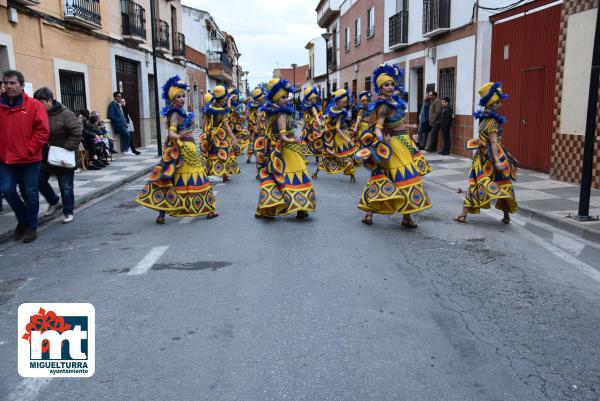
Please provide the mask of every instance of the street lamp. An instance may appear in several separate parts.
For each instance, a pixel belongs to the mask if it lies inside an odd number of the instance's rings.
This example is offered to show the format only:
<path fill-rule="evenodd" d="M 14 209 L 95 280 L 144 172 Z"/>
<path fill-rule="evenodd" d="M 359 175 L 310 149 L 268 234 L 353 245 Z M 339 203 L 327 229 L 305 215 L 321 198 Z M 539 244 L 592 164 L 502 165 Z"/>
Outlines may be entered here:
<path fill-rule="evenodd" d="M 239 58 L 241 55 L 242 54 L 238 52 L 234 53 L 234 54 L 236 58 L 236 88 L 239 92 L 239 68 L 240 70 L 239 63 Z"/>
<path fill-rule="evenodd" d="M 329 71 L 329 61 L 327 55 L 328 57 L 328 43 L 331 38 L 334 35 L 330 32 L 326 32 L 321 35 L 325 41 L 326 55 L 326 76 L 327 94 L 327 98 L 329 101 L 330 95 L 330 90 Z M 333 55 L 332 53 L 332 57 L 333 59 Z"/>
<path fill-rule="evenodd" d="M 292 63 L 291 66 L 293 69 L 293 83 L 294 89 L 296 86 L 296 76 L 295 72 L 297 65 L 297 63 Z M 296 99 L 296 95 L 294 92 L 294 100 Z"/>
<path fill-rule="evenodd" d="M 249 71 L 243 71 L 243 73 L 245 77 L 245 96 L 248 97 L 250 96 L 250 92 L 248 86 L 248 81 Z"/>

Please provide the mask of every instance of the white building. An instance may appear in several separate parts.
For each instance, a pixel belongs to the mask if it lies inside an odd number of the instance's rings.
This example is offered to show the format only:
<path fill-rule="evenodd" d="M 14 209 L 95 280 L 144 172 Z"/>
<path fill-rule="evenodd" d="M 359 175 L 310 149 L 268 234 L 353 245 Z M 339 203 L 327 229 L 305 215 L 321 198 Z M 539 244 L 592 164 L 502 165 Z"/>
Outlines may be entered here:
<path fill-rule="evenodd" d="M 326 94 L 326 63 L 327 65 L 326 57 L 327 57 L 325 40 L 320 36 L 309 41 L 305 47 L 308 51 L 308 64 L 307 83 L 303 85 L 302 90 L 309 86 L 318 88 L 323 96 Z"/>
<path fill-rule="evenodd" d="M 452 153 L 466 154 L 464 148 L 465 139 L 472 138 L 475 132 L 472 114 L 478 103 L 478 88 L 490 79 L 491 40 L 492 26 L 488 18 L 514 2 L 513 0 L 463 0 L 459 1 L 443 0 L 385 0 L 384 60 L 388 63 L 397 63 L 405 69 L 405 89 L 408 93 L 408 120 L 413 123 L 417 121 L 417 114 L 420 110 L 425 91 L 436 90 L 440 97 L 449 97 L 454 110 L 455 120 L 452 136 Z M 481 7 L 492 8 L 496 10 L 486 10 Z M 438 140 L 440 147 L 442 141 Z"/>

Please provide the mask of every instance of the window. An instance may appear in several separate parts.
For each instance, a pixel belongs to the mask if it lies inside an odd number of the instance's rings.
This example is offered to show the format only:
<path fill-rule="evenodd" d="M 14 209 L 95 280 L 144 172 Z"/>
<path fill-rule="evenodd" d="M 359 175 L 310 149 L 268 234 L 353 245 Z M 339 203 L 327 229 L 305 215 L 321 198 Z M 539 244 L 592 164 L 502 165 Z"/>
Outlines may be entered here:
<path fill-rule="evenodd" d="M 454 66 L 449 68 L 441 69 L 439 71 L 439 99 L 446 97 L 450 98 L 452 105 L 455 101 L 455 70 Z"/>
<path fill-rule="evenodd" d="M 347 27 L 345 30 L 345 44 L 344 49 L 346 52 L 349 51 L 350 47 L 350 27 Z"/>
<path fill-rule="evenodd" d="M 371 78 L 370 76 L 366 76 L 364 79 L 365 92 L 366 91 L 371 91 Z"/>
<path fill-rule="evenodd" d="M 332 92 L 335 92 L 337 89 L 337 82 L 334 82 L 332 85 Z"/>
<path fill-rule="evenodd" d="M 87 109 L 86 99 L 85 82 L 84 74 L 82 73 L 65 70 L 59 70 L 59 76 L 61 95 L 61 103 L 77 114 L 80 110 Z"/>
<path fill-rule="evenodd" d="M 357 46 L 360 44 L 361 38 L 361 21 L 360 17 L 355 20 L 354 29 L 355 27 L 355 39 L 354 43 L 356 47 Z"/>
<path fill-rule="evenodd" d="M 368 24 L 367 34 L 367 38 L 369 38 L 373 37 L 375 29 L 375 11 L 374 7 L 373 7 L 368 10 L 367 18 Z"/>
<path fill-rule="evenodd" d="M 348 82 L 345 82 L 344 84 L 344 88 L 347 92 L 349 87 L 349 86 Z"/>

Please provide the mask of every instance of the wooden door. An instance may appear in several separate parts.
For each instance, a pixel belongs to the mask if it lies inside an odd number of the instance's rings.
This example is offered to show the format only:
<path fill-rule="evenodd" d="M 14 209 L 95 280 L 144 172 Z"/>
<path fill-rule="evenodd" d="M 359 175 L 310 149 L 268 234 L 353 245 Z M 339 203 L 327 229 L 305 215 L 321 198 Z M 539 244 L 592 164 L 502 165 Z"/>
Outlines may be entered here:
<path fill-rule="evenodd" d="M 135 146 L 137 147 L 141 146 L 140 106 L 139 97 L 138 74 L 138 63 L 134 61 L 123 58 L 117 57 L 115 61 L 117 85 L 118 90 L 122 92 L 122 96 L 126 101 L 128 110 L 131 118 L 134 124 L 135 130 L 133 136 Z"/>

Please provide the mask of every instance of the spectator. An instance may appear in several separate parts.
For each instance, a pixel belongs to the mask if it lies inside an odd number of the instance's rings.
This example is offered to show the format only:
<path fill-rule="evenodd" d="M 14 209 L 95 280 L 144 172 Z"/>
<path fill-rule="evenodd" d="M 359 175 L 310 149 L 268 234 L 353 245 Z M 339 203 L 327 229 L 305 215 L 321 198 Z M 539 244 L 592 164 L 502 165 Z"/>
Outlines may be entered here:
<path fill-rule="evenodd" d="M 439 153 L 442 155 L 449 155 L 451 146 L 450 133 L 453 121 L 453 111 L 450 105 L 450 97 L 444 97 L 441 102 L 442 106 L 441 129 L 443 135 L 444 143 L 443 150 Z"/>
<path fill-rule="evenodd" d="M 97 144 L 102 141 L 101 137 L 101 132 L 98 126 L 98 117 L 91 114 L 89 119 L 85 120 L 83 130 L 83 140 L 84 146 L 89 156 L 89 164 L 88 169 L 93 170 L 98 170 L 104 167 L 107 164 L 100 162 L 98 155 L 98 148 Z"/>
<path fill-rule="evenodd" d="M 109 105 L 107 115 L 113 126 L 114 131 L 120 135 L 121 139 L 121 153 L 129 155 L 133 155 L 129 148 L 130 140 L 130 136 L 127 127 L 127 121 L 123 112 L 121 103 L 122 97 L 122 93 L 118 91 L 113 93 L 113 101 Z"/>
<path fill-rule="evenodd" d="M 13 234 L 13 240 L 22 240 L 27 243 L 34 241 L 37 237 L 37 232 L 39 205 L 38 180 L 43 146 L 47 142 L 49 134 L 48 114 L 42 104 L 24 93 L 25 78 L 21 72 L 13 70 L 8 70 L 3 73 L 5 92 L 0 100 L 0 158 L 0 174 L 3 194 L 16 216 L 18 223 Z M 16 188 L 18 183 L 23 183 L 20 197 Z"/>
<path fill-rule="evenodd" d="M 101 133 L 102 137 L 107 149 L 109 149 L 109 156 L 113 154 L 118 153 L 114 149 L 114 140 L 110 132 L 106 127 L 100 114 L 98 111 L 92 111 L 91 114 L 96 116 L 98 121 L 98 127 Z"/>
<path fill-rule="evenodd" d="M 34 92 L 34 97 L 44 105 L 48 113 L 50 132 L 48 143 L 44 146 L 43 155 L 38 184 L 38 189 L 48 203 L 48 207 L 43 216 L 52 216 L 60 206 L 59 202 L 62 198 L 63 212 L 63 223 L 69 223 L 73 221 L 74 198 L 74 169 L 80 164 L 79 145 L 82 139 L 82 128 L 80 122 L 73 112 L 54 99 L 52 91 L 48 87 L 43 87 Z M 75 168 L 66 168 L 54 166 L 47 163 L 49 146 L 56 146 L 75 152 Z M 55 175 L 59 185 L 61 197 L 58 197 L 48 182 L 51 175 Z"/>
<path fill-rule="evenodd" d="M 441 125 L 441 116 L 442 108 L 441 101 L 438 97 L 437 92 L 433 91 L 429 94 L 430 99 L 429 116 L 429 123 L 431 128 L 431 132 L 429 144 L 426 150 L 429 152 L 435 152 L 437 149 L 437 138 Z"/>
<path fill-rule="evenodd" d="M 428 139 L 428 134 L 430 130 L 429 121 L 429 114 L 430 102 L 429 95 L 426 91 L 423 102 L 419 116 L 418 139 L 418 150 L 424 150 Z"/>
<path fill-rule="evenodd" d="M 126 100 L 122 98 L 121 102 L 122 110 L 125 118 L 127 122 L 127 129 L 129 133 L 129 149 L 133 154 L 138 155 L 141 153 L 135 149 L 134 143 L 134 139 L 135 127 L 126 105 Z"/>

